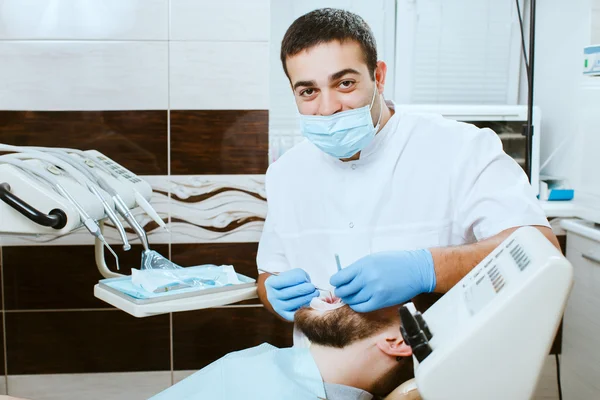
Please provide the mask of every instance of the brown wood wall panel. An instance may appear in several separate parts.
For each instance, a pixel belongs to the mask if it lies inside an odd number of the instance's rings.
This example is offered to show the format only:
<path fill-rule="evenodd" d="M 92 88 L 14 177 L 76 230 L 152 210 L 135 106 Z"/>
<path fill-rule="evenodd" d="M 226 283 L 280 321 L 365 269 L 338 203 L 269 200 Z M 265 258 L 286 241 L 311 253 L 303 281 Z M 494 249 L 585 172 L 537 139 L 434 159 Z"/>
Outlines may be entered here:
<path fill-rule="evenodd" d="M 84 150 L 96 149 L 137 174 L 144 175 L 164 175 L 168 174 L 167 111 L 36 111 L 0 111 L 0 143 L 28 146 L 61 147 L 70 147 Z"/>
<path fill-rule="evenodd" d="M 257 279 L 256 254 L 257 256 L 258 243 L 202 243 L 200 244 L 172 244 L 171 249 L 172 261 L 182 266 L 190 266 L 206 264 L 227 265 L 233 265 L 237 272 L 252 278 Z"/>
<path fill-rule="evenodd" d="M 171 173 L 175 175 L 190 174 L 264 174 L 268 166 L 268 110 L 207 110 L 195 111 L 171 111 Z"/>
<path fill-rule="evenodd" d="M 7 366 L 8 374 L 41 374 L 109 372 L 170 370 L 170 339 L 169 314 L 144 318 L 136 318 L 117 310 L 111 311 L 39 312 L 15 312 L 6 314 Z"/>
<path fill-rule="evenodd" d="M 288 347 L 292 345 L 292 324 L 281 320 L 276 317 L 262 307 L 248 307 L 244 308 L 225 308 L 202 310 L 173 314 L 173 330 L 174 370 L 200 369 L 230 352 L 253 347 L 266 342 L 278 347 Z"/>
<path fill-rule="evenodd" d="M 38 246 L 34 248 L 25 246 L 23 247 L 3 247 L 5 304 L 5 309 L 10 310 L 106 308 L 113 307 L 93 296 L 93 287 L 100 279 L 104 279 L 97 270 L 94 258 L 94 246 Z M 140 268 L 142 245 L 133 245 L 131 250 L 125 252 L 118 246 L 114 244 L 113 248 L 119 256 L 121 270 L 117 271 L 112 264 L 112 256 L 106 251 L 106 260 L 112 270 L 127 275 L 131 275 L 131 268 Z M 151 248 L 168 257 L 168 245 L 155 245 Z"/>
<path fill-rule="evenodd" d="M 172 261 L 182 266 L 190 266 L 206 264 L 227 265 L 233 265 L 237 272 L 254 279 L 257 279 L 258 275 L 256 259 L 258 243 L 203 243 L 201 244 L 173 244 L 171 248 Z M 234 303 L 239 305 L 261 304 L 259 298 Z"/>

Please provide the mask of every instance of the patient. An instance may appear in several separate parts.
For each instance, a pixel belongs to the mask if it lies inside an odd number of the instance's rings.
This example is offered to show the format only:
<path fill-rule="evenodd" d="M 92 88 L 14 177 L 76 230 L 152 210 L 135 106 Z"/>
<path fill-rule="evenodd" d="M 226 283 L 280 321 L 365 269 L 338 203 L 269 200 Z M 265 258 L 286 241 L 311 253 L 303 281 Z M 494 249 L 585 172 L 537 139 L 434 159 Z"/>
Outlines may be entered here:
<path fill-rule="evenodd" d="M 295 315 L 296 326 L 311 340 L 311 348 L 277 348 L 266 343 L 253 348 L 231 353 L 213 363 L 179 383 L 155 396 L 152 400 L 178 399 L 307 399 L 356 399 L 365 400 L 386 395 L 410 377 L 412 370 L 411 349 L 404 342 L 400 332 L 400 321 L 397 307 L 392 307 L 365 314 L 357 313 L 345 305 L 336 309 L 324 311 L 318 305 L 314 308 L 308 307 L 298 310 Z"/>

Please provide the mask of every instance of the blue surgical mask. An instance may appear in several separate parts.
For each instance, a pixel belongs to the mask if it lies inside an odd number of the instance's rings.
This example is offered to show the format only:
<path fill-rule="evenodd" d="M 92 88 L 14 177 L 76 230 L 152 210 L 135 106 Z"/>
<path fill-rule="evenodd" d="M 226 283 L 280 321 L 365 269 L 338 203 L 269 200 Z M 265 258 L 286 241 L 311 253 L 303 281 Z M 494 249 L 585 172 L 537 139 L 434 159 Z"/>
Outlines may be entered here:
<path fill-rule="evenodd" d="M 381 107 L 378 121 L 376 126 L 373 126 L 371 112 L 377 92 L 377 84 L 375 87 L 371 104 L 360 108 L 339 112 L 328 116 L 310 115 L 300 115 L 301 132 L 307 139 L 324 152 L 336 158 L 342 159 L 351 157 L 355 154 L 362 150 L 371 142 L 378 130 L 382 115 L 383 106 Z"/>

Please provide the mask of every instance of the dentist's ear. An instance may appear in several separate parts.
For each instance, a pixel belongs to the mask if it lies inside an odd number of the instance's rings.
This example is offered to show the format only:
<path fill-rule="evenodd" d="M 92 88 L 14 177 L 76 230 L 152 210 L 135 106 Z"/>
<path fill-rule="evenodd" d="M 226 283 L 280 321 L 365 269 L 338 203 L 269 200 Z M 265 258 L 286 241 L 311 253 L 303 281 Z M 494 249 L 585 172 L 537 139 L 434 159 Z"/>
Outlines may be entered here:
<path fill-rule="evenodd" d="M 404 341 L 401 335 L 397 335 L 396 337 L 383 337 L 377 341 L 377 346 L 381 351 L 390 356 L 395 357 L 407 357 L 412 355 L 412 349 Z"/>

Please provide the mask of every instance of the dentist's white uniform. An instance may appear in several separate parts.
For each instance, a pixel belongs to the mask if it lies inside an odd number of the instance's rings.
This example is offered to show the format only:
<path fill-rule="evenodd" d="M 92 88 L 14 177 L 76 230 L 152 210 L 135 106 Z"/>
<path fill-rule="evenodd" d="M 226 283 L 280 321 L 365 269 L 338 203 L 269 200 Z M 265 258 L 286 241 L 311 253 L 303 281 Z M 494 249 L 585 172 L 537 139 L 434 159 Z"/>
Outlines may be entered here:
<path fill-rule="evenodd" d="M 324 153 L 307 140 L 295 146 L 269 167 L 266 177 L 268 213 L 259 246 L 257 261 L 259 272 L 281 272 L 295 268 L 303 268 L 317 287 L 329 288 L 329 278 L 337 271 L 334 254 L 338 253 L 343 267 L 372 252 L 439 247 L 467 244 L 493 236 L 508 228 L 527 225 L 550 226 L 521 167 L 503 151 L 501 141 L 494 131 L 428 114 L 404 114 L 396 111 L 384 127 L 361 153 L 359 161 L 343 162 Z"/>

